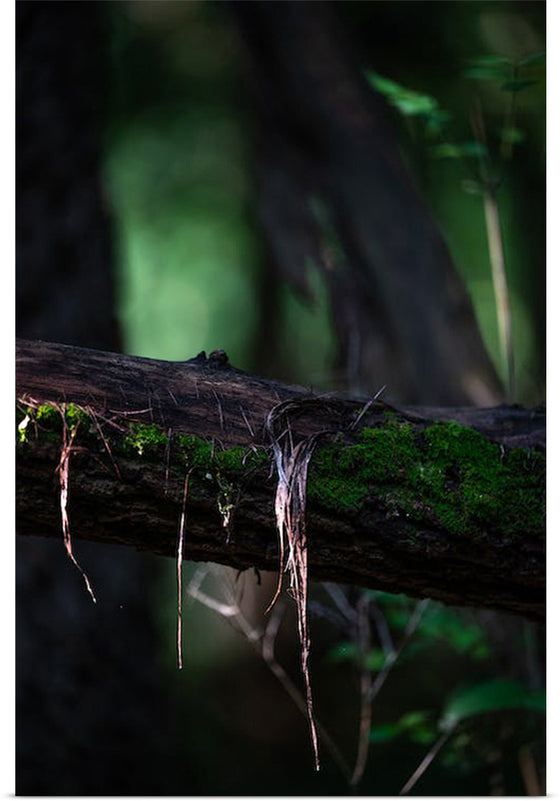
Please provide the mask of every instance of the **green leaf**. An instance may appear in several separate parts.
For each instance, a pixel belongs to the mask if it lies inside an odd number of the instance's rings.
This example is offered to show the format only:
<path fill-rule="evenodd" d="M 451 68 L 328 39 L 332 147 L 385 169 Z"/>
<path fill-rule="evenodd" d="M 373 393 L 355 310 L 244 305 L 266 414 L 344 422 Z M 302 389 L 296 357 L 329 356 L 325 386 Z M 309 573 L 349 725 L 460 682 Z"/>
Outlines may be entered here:
<path fill-rule="evenodd" d="M 437 158 L 449 158 L 472 157 L 478 157 L 487 155 L 487 151 L 486 147 L 483 143 L 476 141 L 470 141 L 454 145 L 447 142 L 432 148 L 432 155 Z"/>
<path fill-rule="evenodd" d="M 485 642 L 480 642 L 471 650 L 470 654 L 473 659 L 477 661 L 481 661 L 490 657 L 492 652 L 489 646 Z"/>
<path fill-rule="evenodd" d="M 411 611 L 405 610 L 393 609 L 389 609 L 386 614 L 387 620 L 391 626 L 397 629 L 405 629 L 408 624 L 410 620 Z"/>
<path fill-rule="evenodd" d="M 433 605 L 431 612 L 423 618 L 419 632 L 423 638 L 429 638 L 443 640 L 461 653 L 468 653 L 475 658 L 483 658 L 489 654 L 489 649 L 486 643 L 484 629 L 480 626 L 468 623 L 452 609 L 446 607 Z M 484 189 L 475 181 L 465 180 L 462 187 L 473 193 L 480 193 Z"/>
<path fill-rule="evenodd" d="M 377 672 L 383 668 L 386 662 L 386 656 L 384 652 L 380 649 L 371 649 L 365 659 L 365 666 L 368 670 Z"/>
<path fill-rule="evenodd" d="M 503 141 L 513 144 L 519 143 L 525 140 L 525 133 L 519 129 L 515 127 L 510 127 L 503 130 L 502 137 Z"/>
<path fill-rule="evenodd" d="M 459 147 L 452 145 L 448 143 L 444 143 L 433 147 L 431 150 L 431 154 L 436 158 L 461 158 L 461 153 Z"/>
<path fill-rule="evenodd" d="M 351 641 L 344 641 L 336 644 L 328 653 L 327 658 L 329 662 L 336 663 L 351 661 L 355 661 L 357 659 L 358 651 L 356 644 Z"/>
<path fill-rule="evenodd" d="M 436 108 L 429 114 L 428 122 L 436 122 L 442 124 L 449 121 L 454 117 L 451 113 L 440 107 Z"/>
<path fill-rule="evenodd" d="M 399 721 L 399 727 L 402 729 L 411 729 L 425 724 L 430 716 L 428 712 L 424 711 L 412 711 L 404 714 Z"/>
<path fill-rule="evenodd" d="M 460 144 L 459 146 L 463 155 L 471 157 L 476 157 L 489 155 L 486 146 L 482 142 L 476 141 L 469 141 Z"/>
<path fill-rule="evenodd" d="M 418 727 L 410 732 L 409 736 L 412 741 L 424 745 L 429 745 L 433 743 L 437 738 L 437 733 L 433 730 L 427 727 Z"/>
<path fill-rule="evenodd" d="M 405 115 L 413 116 L 416 115 L 428 115 L 434 111 L 437 107 L 437 101 L 433 98 L 427 95 L 418 94 L 407 91 L 393 97 L 393 104 Z"/>
<path fill-rule="evenodd" d="M 366 70 L 365 75 L 366 79 L 374 89 L 385 95 L 393 95 L 402 91 L 402 87 L 395 82 L 371 70 Z"/>
<path fill-rule="evenodd" d="M 431 714 L 425 711 L 413 711 L 407 713 L 401 717 L 398 723 L 399 730 L 407 733 L 410 739 L 415 742 L 426 745 L 434 742 L 437 738 L 438 734 Z"/>
<path fill-rule="evenodd" d="M 520 708 L 526 708 L 544 712 L 544 693 L 527 691 L 525 687 L 517 682 L 497 679 L 475 685 L 469 688 L 455 693 L 448 702 L 440 719 L 440 728 L 446 731 L 454 728 L 459 722 L 475 715 L 502 710 Z"/>
<path fill-rule="evenodd" d="M 381 742 L 391 740 L 405 733 L 414 741 L 425 745 L 433 743 L 437 738 L 437 732 L 430 713 L 425 711 L 412 711 L 403 715 L 397 723 L 389 724 L 372 727 L 370 731 L 370 741 L 375 742 Z"/>
<path fill-rule="evenodd" d="M 436 136 L 440 135 L 445 124 L 451 120 L 453 115 L 443 109 L 438 107 L 426 115 L 425 132 L 426 136 Z"/>
<path fill-rule="evenodd" d="M 366 79 L 374 89 L 384 95 L 389 101 L 394 106 L 403 114 L 407 116 L 424 115 L 429 115 L 438 109 L 438 103 L 436 99 L 429 95 L 416 92 L 413 90 L 406 88 L 391 80 L 371 70 L 366 70 L 365 75 Z"/>
<path fill-rule="evenodd" d="M 377 726 L 371 727 L 369 736 L 370 742 L 375 743 L 387 742 L 392 740 L 399 736 L 400 732 L 398 724 L 385 724 Z"/>
<path fill-rule="evenodd" d="M 522 90 L 530 86 L 537 84 L 537 81 L 533 80 L 520 80 L 516 81 L 508 81 L 499 88 L 503 91 L 517 92 Z"/>
<path fill-rule="evenodd" d="M 519 66 L 526 66 L 541 63 L 546 60 L 546 51 L 541 51 L 527 56 L 518 62 Z"/>

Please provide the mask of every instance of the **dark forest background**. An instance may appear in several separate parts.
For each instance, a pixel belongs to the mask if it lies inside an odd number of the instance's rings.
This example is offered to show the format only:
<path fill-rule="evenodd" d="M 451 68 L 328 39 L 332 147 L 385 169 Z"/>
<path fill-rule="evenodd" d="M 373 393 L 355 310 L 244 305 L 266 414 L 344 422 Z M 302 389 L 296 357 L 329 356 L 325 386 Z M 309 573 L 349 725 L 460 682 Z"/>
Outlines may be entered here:
<path fill-rule="evenodd" d="M 184 359 L 222 347 L 238 368 L 296 383 L 369 397 L 386 385 L 384 397 L 398 403 L 489 405 L 506 400 L 507 370 L 500 348 L 483 200 L 474 180 L 486 169 L 496 180 L 511 305 L 516 402 L 535 407 L 544 401 L 545 183 L 545 4 L 538 2 L 216 2 L 16 2 L 17 334 L 25 336 L 163 359 Z M 184 612 L 185 668 L 179 672 L 175 660 L 175 565 L 170 561 L 106 546 L 79 543 L 79 557 L 95 585 L 99 603 L 94 608 L 60 545 L 38 538 L 17 543 L 17 794 L 346 794 L 349 784 L 326 751 L 322 773 L 314 774 L 305 719 L 243 637 L 211 610 L 193 602 Z M 529 794 L 544 787 L 543 711 L 525 701 L 544 689 L 543 631 L 523 620 L 429 604 L 373 705 L 370 757 L 358 793 L 395 795 L 437 739 L 439 723 L 455 694 L 496 681 L 511 689 L 506 701 L 466 719 L 413 790 L 421 795 Z M 359 727 L 359 665 L 352 642 L 337 626 L 332 595 L 317 585 L 312 602 L 312 677 L 319 717 L 350 764 L 354 761 Z M 367 655 L 372 677 L 383 671 L 382 631 L 398 643 L 418 608 L 415 600 L 378 594 L 371 595 L 373 641 Z M 229 585 L 255 626 L 270 599 L 275 579 L 219 570 L 205 585 L 218 596 Z M 288 608 L 277 642 L 278 660 L 299 680 L 293 611 Z M 345 602 L 358 609 L 362 593 L 346 587 Z M 482 118 L 487 154 L 474 147 Z M 512 63 L 522 71 L 507 90 Z"/>

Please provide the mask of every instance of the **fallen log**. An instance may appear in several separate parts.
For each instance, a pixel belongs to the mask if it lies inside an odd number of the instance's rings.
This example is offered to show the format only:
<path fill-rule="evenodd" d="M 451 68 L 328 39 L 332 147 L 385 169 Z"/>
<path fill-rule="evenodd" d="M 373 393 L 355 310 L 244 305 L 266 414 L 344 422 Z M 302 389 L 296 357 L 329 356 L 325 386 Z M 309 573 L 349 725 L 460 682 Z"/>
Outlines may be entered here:
<path fill-rule="evenodd" d="M 68 517 L 72 537 L 127 545 L 167 556 L 176 556 L 178 524 L 184 502 L 186 511 L 184 558 L 228 564 L 239 569 L 279 570 L 275 512 L 278 463 L 273 445 L 292 452 L 299 442 L 314 440 L 307 481 L 306 535 L 310 577 L 473 606 L 483 606 L 543 619 L 545 598 L 544 478 L 546 412 L 513 406 L 479 409 L 394 408 L 383 402 L 324 394 L 259 378 L 231 367 L 223 351 L 180 362 L 166 362 L 41 342 L 17 342 L 18 445 L 17 450 L 17 533 L 62 538 L 59 469 L 64 435 L 68 446 Z"/>

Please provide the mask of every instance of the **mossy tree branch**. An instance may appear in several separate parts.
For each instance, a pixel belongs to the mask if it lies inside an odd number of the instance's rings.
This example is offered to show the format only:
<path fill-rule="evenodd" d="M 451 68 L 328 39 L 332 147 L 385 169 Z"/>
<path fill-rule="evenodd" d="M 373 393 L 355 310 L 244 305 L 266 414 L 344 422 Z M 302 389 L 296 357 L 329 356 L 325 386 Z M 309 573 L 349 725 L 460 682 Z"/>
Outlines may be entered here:
<path fill-rule="evenodd" d="M 270 410 L 276 406 L 277 437 L 318 438 L 309 472 L 307 513 L 310 577 L 438 599 L 448 603 L 492 607 L 538 619 L 544 616 L 544 411 L 530 412 L 514 406 L 491 409 L 394 409 L 384 404 L 322 395 L 258 378 L 231 368 L 223 354 L 181 362 L 164 362 L 39 342 L 17 343 L 17 385 L 19 436 L 17 451 L 17 533 L 61 537 L 58 475 L 63 419 L 73 434 L 69 482 L 69 514 L 72 537 L 129 545 L 174 557 L 186 476 L 189 472 L 185 558 L 228 564 L 238 568 L 279 569 L 275 529 L 272 455 L 265 423 Z"/>

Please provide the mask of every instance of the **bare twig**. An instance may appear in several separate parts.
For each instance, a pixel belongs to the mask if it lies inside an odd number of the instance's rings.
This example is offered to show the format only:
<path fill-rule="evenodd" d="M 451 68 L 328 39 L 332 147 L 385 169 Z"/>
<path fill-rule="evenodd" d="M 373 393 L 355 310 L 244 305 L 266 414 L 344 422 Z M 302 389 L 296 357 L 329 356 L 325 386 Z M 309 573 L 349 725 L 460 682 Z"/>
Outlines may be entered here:
<path fill-rule="evenodd" d="M 188 594 L 193 598 L 208 608 L 216 612 L 226 619 L 236 618 L 239 614 L 239 610 L 236 604 L 225 604 L 213 598 L 202 591 L 195 586 L 189 586 L 187 589 Z"/>
<path fill-rule="evenodd" d="M 369 750 L 369 736 L 371 727 L 372 715 L 371 703 L 372 675 L 366 663 L 366 659 L 371 647 L 371 634 L 369 616 L 369 598 L 367 593 L 362 593 L 356 607 L 358 628 L 357 635 L 360 658 L 360 722 L 357 755 L 353 773 L 350 782 L 351 787 L 356 787 L 361 780 L 366 766 Z"/>
<path fill-rule="evenodd" d="M 275 639 L 284 614 L 284 607 L 282 603 L 278 603 L 273 609 L 262 640 L 262 656 L 271 671 L 282 685 L 302 714 L 307 717 L 307 706 L 304 698 L 281 665 L 276 661 L 274 650 Z M 317 728 L 323 744 L 341 770 L 349 783 L 351 779 L 351 770 L 338 748 L 328 733 L 318 720 L 316 720 Z"/>
<path fill-rule="evenodd" d="M 353 606 L 349 603 L 348 599 L 339 585 L 329 582 L 324 582 L 323 586 L 325 590 L 329 595 L 343 616 L 350 624 L 355 625 L 357 616 L 357 613 Z"/>
<path fill-rule="evenodd" d="M 382 394 L 386 388 L 386 385 L 384 385 L 377 392 L 363 407 L 360 411 L 356 418 L 350 426 L 350 430 L 356 429 L 355 428 L 371 406 Z"/>
<path fill-rule="evenodd" d="M 417 603 L 413 612 L 410 617 L 403 636 L 396 649 L 393 649 L 388 655 L 382 669 L 376 677 L 372 685 L 370 693 L 370 700 L 376 697 L 387 678 L 392 668 L 397 661 L 400 655 L 420 623 L 421 618 L 429 603 L 429 599 L 424 599 Z"/>
<path fill-rule="evenodd" d="M 513 402 L 515 388 L 514 383 L 514 360 L 511 313 L 504 252 L 503 239 L 496 196 L 496 185 L 494 177 L 489 174 L 489 168 L 483 170 L 481 183 L 483 190 L 483 198 L 488 245 L 495 299 L 499 338 L 502 357 L 506 368 L 507 382 L 507 401 Z M 471 122 L 476 139 L 486 145 L 486 135 L 483 117 L 479 102 L 472 107 Z"/>
<path fill-rule="evenodd" d="M 388 625 L 385 616 L 373 598 L 370 598 L 370 612 L 374 620 L 375 625 L 378 638 L 386 658 L 394 649 L 394 645 L 391 633 Z"/>
<path fill-rule="evenodd" d="M 521 772 L 526 790 L 528 796 L 540 796 L 544 794 L 541 790 L 541 787 L 534 757 L 530 745 L 526 744 L 520 748 L 518 754 L 518 759 Z"/>
<path fill-rule="evenodd" d="M 408 793 L 421 777 L 435 758 L 439 752 L 448 740 L 451 735 L 455 730 L 455 726 L 445 731 L 431 748 L 422 761 L 402 788 L 399 793 L 399 795 L 404 795 Z"/>
<path fill-rule="evenodd" d="M 488 243 L 496 305 L 501 352 L 506 365 L 507 373 L 507 395 L 509 403 L 513 402 L 515 388 L 514 381 L 514 358 L 511 313 L 505 263 L 502 234 L 497 201 L 494 192 L 484 191 L 484 206 Z"/>
<path fill-rule="evenodd" d="M 285 610 L 284 606 L 280 601 L 273 609 L 264 631 L 252 625 L 245 616 L 234 598 L 234 590 L 224 581 L 220 582 L 226 594 L 228 603 L 221 602 L 202 591 L 200 587 L 209 571 L 208 567 L 196 572 L 185 590 L 189 595 L 226 619 L 237 631 L 241 633 L 262 658 L 269 669 L 282 686 L 304 717 L 308 717 L 307 701 L 275 657 L 274 646 L 276 638 Z M 351 779 L 351 769 L 325 728 L 316 720 L 316 725 L 323 744 L 341 770 L 347 781 Z"/>
<path fill-rule="evenodd" d="M 109 443 L 104 434 L 100 424 L 98 420 L 98 416 L 91 406 L 85 406 L 85 410 L 93 420 L 114 468 L 117 476 L 120 480 L 121 476 L 120 471 L 117 463 L 113 456 Z"/>

